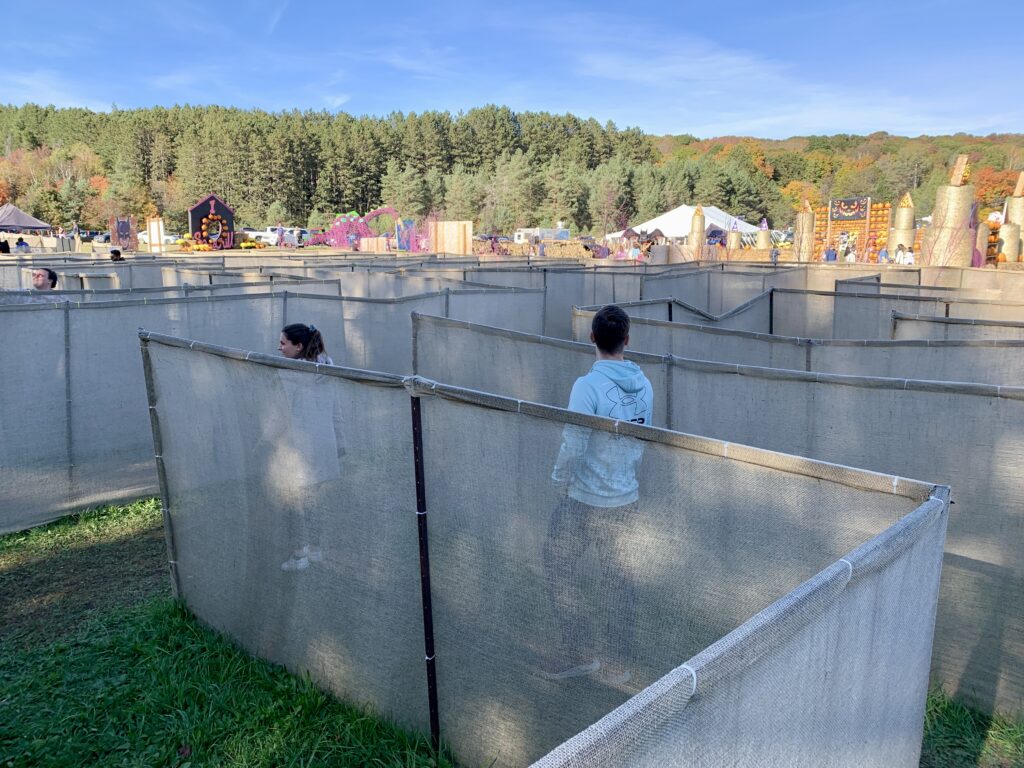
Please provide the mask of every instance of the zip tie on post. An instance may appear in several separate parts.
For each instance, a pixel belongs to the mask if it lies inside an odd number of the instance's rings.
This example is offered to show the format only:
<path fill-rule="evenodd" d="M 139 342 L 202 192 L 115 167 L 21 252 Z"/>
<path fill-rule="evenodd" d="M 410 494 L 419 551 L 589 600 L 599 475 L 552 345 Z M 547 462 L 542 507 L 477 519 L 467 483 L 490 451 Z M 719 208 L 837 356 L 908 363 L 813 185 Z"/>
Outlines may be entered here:
<path fill-rule="evenodd" d="M 693 684 L 691 694 L 691 696 L 696 693 L 697 685 L 697 671 L 687 664 L 685 664 L 680 667 L 686 670 L 692 675 L 693 679 Z"/>

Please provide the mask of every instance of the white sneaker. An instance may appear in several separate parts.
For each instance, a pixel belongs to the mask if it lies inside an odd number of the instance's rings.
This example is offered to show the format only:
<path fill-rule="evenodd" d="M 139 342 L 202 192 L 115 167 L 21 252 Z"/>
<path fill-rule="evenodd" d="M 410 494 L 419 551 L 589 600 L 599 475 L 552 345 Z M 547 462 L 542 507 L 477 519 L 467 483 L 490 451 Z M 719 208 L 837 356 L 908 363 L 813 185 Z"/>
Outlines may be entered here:
<path fill-rule="evenodd" d="M 293 557 L 281 564 L 281 570 L 288 572 L 295 571 L 299 571 L 309 567 L 310 561 L 308 557 L 303 556 L 298 558 Z"/>
<path fill-rule="evenodd" d="M 307 558 L 309 562 L 314 563 L 322 562 L 323 558 L 322 551 L 317 547 L 306 544 L 301 550 L 296 552 L 296 555 L 301 558 Z"/>
<path fill-rule="evenodd" d="M 624 685 L 632 680 L 632 674 L 631 670 L 624 666 L 619 664 L 608 662 L 601 663 L 601 670 L 600 679 L 605 682 L 611 685 L 618 686 Z"/>
<path fill-rule="evenodd" d="M 595 658 L 574 665 L 570 662 L 555 664 L 551 668 L 541 670 L 540 676 L 549 680 L 561 680 L 584 676 L 597 672 L 601 668 L 601 664 L 599 660 Z"/>

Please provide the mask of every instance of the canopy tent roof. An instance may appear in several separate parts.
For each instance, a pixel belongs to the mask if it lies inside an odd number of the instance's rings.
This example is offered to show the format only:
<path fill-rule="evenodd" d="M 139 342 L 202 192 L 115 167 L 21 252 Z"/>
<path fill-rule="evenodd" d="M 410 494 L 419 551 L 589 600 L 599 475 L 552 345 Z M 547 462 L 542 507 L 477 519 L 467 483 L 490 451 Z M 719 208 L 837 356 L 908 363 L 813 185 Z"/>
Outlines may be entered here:
<path fill-rule="evenodd" d="M 655 218 L 640 224 L 634 224 L 629 228 L 636 232 L 651 232 L 657 228 L 667 238 L 681 238 L 689 235 L 693 216 L 697 207 L 684 204 Z M 705 217 L 706 230 L 719 229 L 726 232 L 731 231 L 734 225 L 740 233 L 755 233 L 758 228 L 741 220 L 714 206 L 702 206 Z M 621 238 L 626 230 L 606 234 L 605 239 L 614 239 Z"/>
<path fill-rule="evenodd" d="M 8 203 L 0 207 L 0 230 L 16 231 L 20 230 L 41 229 L 53 229 L 51 225 L 40 220 L 24 212 L 12 204 Z"/>

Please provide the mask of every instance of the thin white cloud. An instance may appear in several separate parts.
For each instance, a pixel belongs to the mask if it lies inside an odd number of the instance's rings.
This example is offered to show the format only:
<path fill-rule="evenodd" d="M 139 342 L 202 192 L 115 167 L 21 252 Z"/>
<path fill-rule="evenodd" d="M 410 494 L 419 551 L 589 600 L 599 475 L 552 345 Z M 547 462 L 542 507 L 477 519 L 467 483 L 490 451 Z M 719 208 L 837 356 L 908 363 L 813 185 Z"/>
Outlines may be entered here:
<path fill-rule="evenodd" d="M 287 2 L 282 3 L 272 12 L 268 28 L 268 32 L 274 32 L 276 29 L 288 7 L 289 3 Z"/>
<path fill-rule="evenodd" d="M 41 105 L 52 105 L 56 107 L 82 107 L 96 111 L 107 111 L 110 107 L 110 103 L 105 104 L 91 97 L 92 89 L 75 82 L 54 70 L 40 69 L 22 71 L 5 68 L 0 70 L 0 98 L 6 103 L 16 104 L 33 103 Z M 116 92 L 111 93 L 111 101 L 116 101 Z"/>
<path fill-rule="evenodd" d="M 350 94 L 343 93 L 341 94 L 330 95 L 324 97 L 324 102 L 329 108 L 337 110 L 345 104 L 350 101 L 351 97 Z"/>
<path fill-rule="evenodd" d="M 733 48 L 690 34 L 655 34 L 656 30 L 631 29 L 637 39 L 658 39 L 658 46 L 646 46 L 640 54 L 635 46 L 624 45 L 617 27 L 606 26 L 598 15 L 576 21 L 574 32 L 590 36 L 588 46 L 564 45 L 567 68 L 584 83 L 580 89 L 583 93 L 612 93 L 614 98 L 590 106 L 603 111 L 619 124 L 638 125 L 651 132 L 679 133 L 687 132 L 702 136 L 749 134 L 776 137 L 810 133 L 869 132 L 884 130 L 896 133 L 918 134 L 963 130 L 982 131 L 995 129 L 997 124 L 986 116 L 979 103 L 974 111 L 967 101 L 932 100 L 920 90 L 895 93 L 875 82 L 870 89 L 815 79 L 817 73 L 807 73 L 784 61 Z M 1009 116 L 1002 115 L 1000 123 L 1006 126 Z"/>

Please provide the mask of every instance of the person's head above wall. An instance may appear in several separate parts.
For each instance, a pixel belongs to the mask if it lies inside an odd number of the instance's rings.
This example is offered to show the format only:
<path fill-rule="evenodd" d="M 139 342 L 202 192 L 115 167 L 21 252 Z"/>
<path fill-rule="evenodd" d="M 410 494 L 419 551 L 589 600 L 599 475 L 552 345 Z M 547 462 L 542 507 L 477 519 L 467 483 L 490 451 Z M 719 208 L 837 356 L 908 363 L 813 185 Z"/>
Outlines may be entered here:
<path fill-rule="evenodd" d="M 35 268 L 32 273 L 33 288 L 37 290 L 51 290 L 56 288 L 58 277 L 57 273 L 51 269 L 47 268 Z"/>

